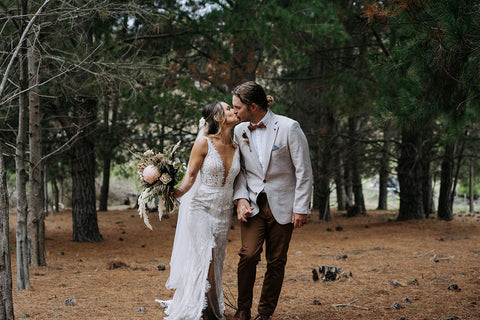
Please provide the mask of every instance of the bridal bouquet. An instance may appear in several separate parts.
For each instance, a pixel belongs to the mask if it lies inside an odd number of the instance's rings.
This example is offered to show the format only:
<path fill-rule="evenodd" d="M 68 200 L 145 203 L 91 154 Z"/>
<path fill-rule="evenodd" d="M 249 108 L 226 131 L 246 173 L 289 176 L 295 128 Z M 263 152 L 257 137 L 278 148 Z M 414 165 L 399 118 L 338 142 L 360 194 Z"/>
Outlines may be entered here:
<path fill-rule="evenodd" d="M 139 212 L 140 217 L 143 218 L 145 225 L 150 229 L 152 229 L 146 210 L 147 203 L 154 200 L 158 205 L 159 220 L 163 215 L 167 215 L 176 208 L 177 201 L 173 195 L 174 189 L 177 183 L 180 182 L 184 174 L 185 168 L 184 164 L 174 157 L 175 151 L 179 148 L 180 141 L 169 152 L 163 153 L 156 153 L 149 149 L 141 156 L 137 166 L 137 172 L 142 183 L 141 187 L 143 190 L 138 198 Z"/>

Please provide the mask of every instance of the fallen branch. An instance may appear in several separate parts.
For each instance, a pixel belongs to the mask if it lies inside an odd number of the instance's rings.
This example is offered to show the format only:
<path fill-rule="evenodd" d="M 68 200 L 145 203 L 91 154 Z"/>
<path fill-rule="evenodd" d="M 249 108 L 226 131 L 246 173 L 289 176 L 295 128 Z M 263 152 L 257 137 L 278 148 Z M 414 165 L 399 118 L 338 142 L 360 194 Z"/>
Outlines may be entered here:
<path fill-rule="evenodd" d="M 369 310 L 369 308 L 360 306 L 353 304 L 354 303 L 359 300 L 357 299 L 356 299 L 351 302 L 344 304 L 335 304 L 331 306 L 334 307 L 340 307 L 349 306 L 365 310 Z"/>
<path fill-rule="evenodd" d="M 450 256 L 448 257 L 438 259 L 440 260 L 447 260 L 452 259 L 456 256 Z"/>
<path fill-rule="evenodd" d="M 430 261 L 435 262 L 439 262 L 441 260 L 449 260 L 454 258 L 456 256 L 451 255 L 453 256 L 449 256 L 444 258 L 438 258 L 436 254 L 430 259 Z"/>
<path fill-rule="evenodd" d="M 424 254 L 419 254 L 414 256 L 415 258 L 428 255 L 434 252 L 434 249 L 432 249 L 432 250 Z"/>

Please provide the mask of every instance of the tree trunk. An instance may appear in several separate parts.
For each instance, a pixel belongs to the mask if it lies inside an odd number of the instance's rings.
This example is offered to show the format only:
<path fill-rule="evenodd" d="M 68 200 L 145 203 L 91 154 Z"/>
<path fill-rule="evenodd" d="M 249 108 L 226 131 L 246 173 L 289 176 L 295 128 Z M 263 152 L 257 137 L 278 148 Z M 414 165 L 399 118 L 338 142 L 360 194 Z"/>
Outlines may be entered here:
<path fill-rule="evenodd" d="M 344 184 L 346 199 L 346 207 L 350 207 L 354 205 L 353 200 L 353 187 L 352 176 L 351 172 L 352 172 L 351 168 L 351 164 L 349 160 L 348 155 L 346 161 L 344 161 Z"/>
<path fill-rule="evenodd" d="M 352 140 L 350 144 L 350 154 L 349 158 L 352 177 L 353 190 L 354 198 L 355 205 L 361 214 L 366 213 L 365 203 L 363 193 L 362 183 L 361 176 L 359 168 L 359 147 L 358 143 Z M 359 126 L 359 121 L 352 117 L 349 117 L 348 121 L 349 127 L 349 133 L 350 137 L 354 137 L 358 136 Z"/>
<path fill-rule="evenodd" d="M 57 176 L 58 182 L 60 186 L 59 191 L 59 206 L 64 206 L 65 200 L 65 189 L 64 176 L 60 175 L 61 176 Z"/>
<path fill-rule="evenodd" d="M 317 207 L 319 211 L 319 219 L 322 221 L 331 221 L 330 200 L 329 202 L 330 195 L 330 191 L 324 180 L 319 183 L 317 183 L 314 192 L 314 200 L 316 204 L 317 202 Z"/>
<path fill-rule="evenodd" d="M 47 164 L 45 160 L 43 163 L 43 198 L 42 196 L 43 201 L 44 215 L 47 216 L 48 216 L 48 185 L 47 168 Z M 53 211 L 52 214 L 53 216 Z"/>
<path fill-rule="evenodd" d="M 96 117 L 96 108 L 97 100 L 89 98 L 83 98 L 75 107 L 78 124 L 82 131 L 72 146 L 71 158 L 72 172 L 72 210 L 73 232 L 73 241 L 82 242 L 97 242 L 103 240 L 98 228 L 95 192 L 95 144 L 94 125 Z"/>
<path fill-rule="evenodd" d="M 330 204 L 329 200 L 330 196 L 330 190 L 328 173 L 325 169 L 325 154 L 326 150 L 323 151 L 322 138 L 318 139 L 314 148 L 312 148 L 312 152 L 313 156 L 312 161 L 312 165 L 314 180 L 314 186 L 313 199 L 314 209 L 318 209 L 319 215 L 319 219 L 322 221 L 330 221 L 331 219 Z"/>
<path fill-rule="evenodd" d="M 314 203 L 315 207 L 319 212 L 319 219 L 322 221 L 331 221 L 330 202 L 329 203 L 330 195 L 330 181 L 328 173 L 326 169 L 328 162 L 326 155 L 329 151 L 324 149 L 325 142 L 324 138 L 320 137 L 316 143 L 314 159 L 313 160 L 315 164 L 314 167 L 315 168 L 313 172 L 315 184 L 314 191 Z"/>
<path fill-rule="evenodd" d="M 453 219 L 453 187 L 452 189 L 453 182 L 454 162 L 456 150 L 456 143 L 452 142 L 447 142 L 446 144 L 441 166 L 441 181 L 439 197 L 438 208 L 438 219 L 443 220 L 449 221 Z"/>
<path fill-rule="evenodd" d="M 29 258 L 27 232 L 27 217 L 28 213 L 27 208 L 26 179 L 25 162 L 26 158 L 25 155 L 27 131 L 27 125 L 28 95 L 27 91 L 29 83 L 28 78 L 27 51 L 24 45 L 19 53 L 20 73 L 20 89 L 22 92 L 19 96 L 19 118 L 15 157 L 16 179 L 17 203 L 17 213 L 16 248 L 17 260 L 16 258 L 17 270 L 17 289 L 22 290 L 30 288 L 28 258 Z M 21 11 L 23 18 L 28 15 L 27 0 L 21 1 Z M 26 19 L 22 23 L 21 34 L 26 26 Z"/>
<path fill-rule="evenodd" d="M 424 213 L 422 187 L 421 176 L 422 178 L 422 170 L 420 162 L 422 155 L 422 143 L 421 134 L 416 130 L 412 128 L 402 128 L 402 138 L 401 153 L 397 169 L 400 188 L 400 203 L 399 214 L 396 220 L 424 219 L 425 217 Z"/>
<path fill-rule="evenodd" d="M 429 218 L 430 214 L 435 212 L 434 211 L 433 196 L 433 192 L 431 172 L 431 147 L 427 151 L 424 146 L 422 161 L 422 185 L 423 201 L 424 211 L 426 218 Z"/>
<path fill-rule="evenodd" d="M 0 139 L 0 258 L 0 320 L 7 320 L 14 319 L 14 311 L 12 295 L 12 279 L 11 260 L 9 242 L 9 203 L 6 176 L 6 171 L 4 163 L 2 142 Z"/>
<path fill-rule="evenodd" d="M 73 232 L 73 241 L 82 242 L 97 242 L 103 240 L 98 228 L 97 215 L 95 203 L 95 158 L 92 144 L 87 141 L 86 137 L 79 137 L 72 148 L 73 155 L 71 160 L 72 168 L 72 210 Z"/>
<path fill-rule="evenodd" d="M 432 123 L 429 121 L 425 121 L 422 125 L 422 156 L 420 161 L 422 168 L 422 176 L 418 178 L 420 178 L 422 182 L 423 205 L 425 217 L 429 218 L 430 214 L 435 212 L 434 208 L 433 193 L 431 166 L 433 154 L 432 150 L 434 146 L 433 133 L 434 131 Z"/>
<path fill-rule="evenodd" d="M 112 148 L 111 147 L 111 141 L 109 137 L 111 136 L 111 129 L 109 125 L 110 101 L 111 91 L 108 91 L 104 104 L 103 117 L 103 122 L 104 132 L 106 139 L 102 143 L 103 147 L 101 151 L 101 157 L 103 161 L 102 176 L 102 183 L 100 192 L 99 203 L 99 211 L 108 211 L 108 197 L 110 177 L 111 155 Z"/>
<path fill-rule="evenodd" d="M 108 209 L 108 195 L 109 191 L 110 173 L 111 160 L 111 156 L 105 153 L 104 155 L 103 164 L 103 168 L 102 183 L 99 202 L 99 211 L 107 211 Z"/>
<path fill-rule="evenodd" d="M 334 150 L 336 147 L 336 123 L 335 118 L 328 108 L 322 105 L 318 105 L 320 110 L 317 117 L 318 130 L 316 135 L 317 139 L 316 144 L 316 162 L 318 163 L 317 170 L 314 174 L 314 179 L 316 182 L 316 192 L 317 207 L 319 211 L 319 216 L 320 220 L 327 221 L 331 221 L 330 202 L 330 193 L 331 195 L 330 184 L 331 180 L 334 174 L 333 168 Z M 316 97 L 321 97 L 321 91 L 318 90 Z"/>
<path fill-rule="evenodd" d="M 474 213 L 474 159 L 473 156 L 470 160 L 469 169 L 469 209 L 470 213 Z"/>
<path fill-rule="evenodd" d="M 335 174 L 335 179 L 337 202 L 337 211 L 345 211 L 347 206 L 347 196 L 345 190 L 345 167 L 343 139 L 337 134 L 335 142 L 336 155 Z M 339 129 L 338 120 L 337 122 L 336 130 L 338 134 Z"/>
<path fill-rule="evenodd" d="M 45 231 L 43 203 L 43 191 L 42 166 L 41 161 L 42 143 L 41 139 L 42 133 L 41 126 L 42 114 L 40 108 L 39 89 L 36 85 L 38 84 L 38 57 L 37 52 L 32 45 L 36 39 L 30 39 L 30 44 L 28 48 L 28 65 L 30 86 L 29 95 L 29 126 L 30 130 L 29 135 L 30 165 L 29 174 L 29 184 L 30 188 L 29 197 L 28 228 L 29 260 L 31 266 L 46 266 L 45 251 Z"/>
<path fill-rule="evenodd" d="M 422 170 L 423 172 L 422 183 L 423 203 L 424 207 L 424 211 L 426 218 L 429 218 L 430 214 L 434 213 L 433 194 L 432 180 L 431 176 L 430 163 L 425 163 Z"/>
<path fill-rule="evenodd" d="M 337 198 L 337 210 L 340 211 L 345 211 L 346 209 L 347 202 L 347 198 L 345 190 L 344 175 L 344 164 L 343 155 L 339 152 L 337 152 L 337 161 L 335 175 L 336 194 Z"/>
<path fill-rule="evenodd" d="M 56 176 L 55 175 L 51 177 L 50 183 L 51 181 L 52 197 L 52 202 L 53 200 L 54 208 L 56 210 L 52 210 L 52 216 L 54 213 L 53 211 L 59 212 L 60 201 L 59 198 L 59 190 L 58 188 Z"/>
<path fill-rule="evenodd" d="M 378 186 L 379 190 L 378 205 L 377 210 L 388 210 L 388 206 L 387 202 L 388 198 L 388 180 L 390 172 L 390 141 L 389 143 L 390 137 L 390 133 L 388 129 L 384 129 L 383 134 L 383 147 L 381 155 L 379 173 L 379 182 Z"/>
<path fill-rule="evenodd" d="M 108 211 L 108 204 L 109 188 L 111 164 L 114 151 L 118 144 L 118 142 L 115 138 L 117 125 L 119 101 L 118 93 L 114 92 L 110 92 L 109 96 L 113 98 L 105 103 L 104 114 L 104 121 L 105 131 L 108 137 L 115 137 L 106 139 L 108 141 L 103 141 L 105 147 L 102 152 L 103 162 L 103 168 L 102 183 L 99 202 L 99 211 Z M 110 108 L 112 112 L 112 118 L 110 122 L 109 120 Z M 162 141 L 165 134 L 162 134 Z M 163 151 L 163 146 L 159 149 Z"/>

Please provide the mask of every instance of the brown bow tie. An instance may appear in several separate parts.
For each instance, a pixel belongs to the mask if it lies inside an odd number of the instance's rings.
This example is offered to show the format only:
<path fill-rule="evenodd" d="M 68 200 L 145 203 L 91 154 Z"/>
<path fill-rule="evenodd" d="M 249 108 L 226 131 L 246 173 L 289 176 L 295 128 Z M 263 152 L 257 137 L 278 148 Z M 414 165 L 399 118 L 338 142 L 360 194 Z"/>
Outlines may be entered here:
<path fill-rule="evenodd" d="M 248 128 L 250 131 L 253 131 L 257 129 L 262 129 L 267 127 L 262 123 L 264 122 L 261 122 L 256 125 L 249 125 Z"/>

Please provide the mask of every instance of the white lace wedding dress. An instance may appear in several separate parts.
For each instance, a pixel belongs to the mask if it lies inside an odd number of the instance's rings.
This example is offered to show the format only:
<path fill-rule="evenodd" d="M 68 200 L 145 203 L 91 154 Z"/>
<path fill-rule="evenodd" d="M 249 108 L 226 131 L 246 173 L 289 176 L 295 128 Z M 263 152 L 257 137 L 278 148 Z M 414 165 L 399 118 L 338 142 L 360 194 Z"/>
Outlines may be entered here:
<path fill-rule="evenodd" d="M 226 251 L 227 237 L 231 223 L 233 204 L 233 183 L 240 169 L 240 159 L 238 148 L 236 149 L 231 167 L 225 168 L 221 158 L 211 140 L 207 138 L 208 142 L 208 151 L 196 180 L 196 187 L 189 191 L 190 197 L 182 196 L 170 266 L 171 266 L 170 275 L 165 286 L 169 289 L 176 289 L 172 300 L 155 300 L 165 307 L 164 311 L 168 316 L 163 319 L 172 320 L 196 320 L 200 319 L 205 310 L 206 315 L 204 320 L 225 319 L 224 314 L 225 309 L 222 286 L 223 267 Z M 226 176 L 224 170 L 228 170 Z"/>

